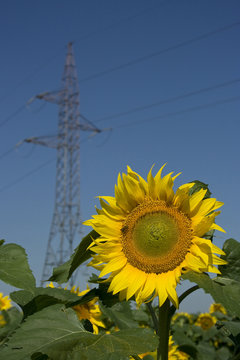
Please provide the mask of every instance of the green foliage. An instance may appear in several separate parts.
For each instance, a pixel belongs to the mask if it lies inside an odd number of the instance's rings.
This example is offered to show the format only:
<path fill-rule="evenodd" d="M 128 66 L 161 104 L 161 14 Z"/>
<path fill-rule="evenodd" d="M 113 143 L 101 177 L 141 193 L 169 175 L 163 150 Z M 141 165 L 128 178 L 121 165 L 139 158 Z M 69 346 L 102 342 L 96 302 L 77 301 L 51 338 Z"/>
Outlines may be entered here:
<path fill-rule="evenodd" d="M 114 324 L 120 329 L 134 328 L 138 328 L 138 322 L 134 319 L 134 315 L 131 309 L 130 302 L 123 301 L 123 302 L 115 304 L 110 308 L 105 306 L 101 306 L 101 310 L 103 314 L 104 315 L 110 319 L 111 319 Z"/>
<path fill-rule="evenodd" d="M 108 290 L 109 284 L 105 282 L 105 279 L 99 278 L 97 275 L 93 274 L 92 274 L 88 282 L 90 283 L 97 284 L 98 284 L 98 288 L 96 292 L 96 294 L 99 298 L 101 300 L 102 304 L 107 306 L 110 307 L 119 302 L 119 296 L 117 295 L 113 295 L 110 293 L 108 293 Z"/>
<path fill-rule="evenodd" d="M 69 279 L 73 273 L 80 265 L 91 257 L 92 252 L 88 248 L 91 243 L 92 243 L 92 239 L 96 239 L 100 235 L 94 230 L 92 230 L 88 235 L 83 238 L 78 246 L 74 251 L 74 252 L 68 261 L 61 265 L 53 269 L 53 274 L 50 278 L 49 281 L 54 281 L 60 283 L 58 284 L 66 283 Z"/>
<path fill-rule="evenodd" d="M 201 274 L 190 271 L 183 275 L 183 278 L 195 283 L 207 293 L 208 293 L 212 296 L 216 303 L 221 303 L 231 315 L 234 315 L 240 317 L 240 305 L 239 301 L 240 297 L 240 285 L 238 282 L 232 281 L 227 282 L 227 285 L 224 285 L 221 281 L 222 279 L 225 284 L 225 279 L 219 277 L 212 279 L 206 274 Z"/>
<path fill-rule="evenodd" d="M 2 314 L 6 323 L 6 325 L 2 327 L 0 327 L 0 343 L 10 335 L 19 325 L 22 319 L 22 314 L 17 308 L 13 307 L 6 311 L 2 311 Z"/>
<path fill-rule="evenodd" d="M 231 238 L 231 239 L 226 240 L 223 246 L 223 250 L 226 254 L 226 256 L 222 256 L 222 259 L 223 258 L 228 262 L 227 265 L 223 265 L 219 266 L 219 270 L 221 271 L 221 276 L 229 278 L 237 281 L 240 282 L 240 243 L 237 241 Z"/>
<path fill-rule="evenodd" d="M 232 359 L 232 355 L 234 351 L 234 344 L 229 337 L 230 332 L 227 334 L 223 333 L 218 327 L 211 324 L 208 329 L 203 328 L 197 325 L 198 314 L 192 314 L 190 319 L 183 315 L 174 320 L 171 325 L 171 329 L 175 342 L 179 345 L 178 349 L 190 355 L 190 359 L 199 360 L 223 360 Z M 225 315 L 218 312 L 219 313 L 209 314 L 210 318 L 214 315 L 217 319 L 222 318 L 229 319 L 229 315 Z"/>
<path fill-rule="evenodd" d="M 115 359 L 119 359 L 119 356 L 135 354 L 139 354 L 156 349 L 158 341 L 156 336 L 151 330 L 147 329 L 142 329 L 138 328 L 133 331 L 130 329 L 120 331 L 110 334 L 96 335 L 92 335 L 92 338 L 87 341 L 83 341 L 81 345 L 74 348 L 71 354 L 68 359 L 77 360 L 103 360 L 107 359 L 107 356 L 115 354 Z M 109 358 L 113 358 L 112 356 Z"/>
<path fill-rule="evenodd" d="M 96 295 L 95 289 L 91 290 L 90 292 L 85 295 L 80 297 L 76 294 L 71 292 L 70 290 L 66 290 L 59 288 L 53 288 L 49 287 L 45 288 L 39 287 L 40 288 L 35 288 L 33 292 L 22 290 L 10 293 L 10 298 L 22 308 L 24 314 L 24 318 L 49 306 L 56 304 L 64 304 L 69 307 L 85 303 L 93 299 Z"/>
<path fill-rule="evenodd" d="M 6 283 L 19 288 L 27 290 L 32 291 L 35 286 L 35 279 L 29 267 L 25 250 L 20 246 L 16 244 L 9 244 L 3 245 L 3 242 L 0 246 L 0 279 Z"/>
<path fill-rule="evenodd" d="M 9 360 L 23 360 L 30 359 L 31 355 L 34 360 L 39 358 L 35 356 L 42 356 L 45 354 L 49 356 L 51 360 L 65 360 L 70 359 L 75 360 L 94 360 L 105 359 L 107 355 L 113 354 L 126 355 L 141 353 L 154 349 L 157 345 L 157 341 L 156 337 L 151 330 L 145 329 L 126 330 L 117 332 L 112 334 L 105 334 L 95 335 L 86 331 L 81 323 L 72 309 L 67 309 L 62 305 L 58 304 L 46 308 L 33 315 L 29 316 L 10 338 L 1 351 L 1 356 Z"/>
<path fill-rule="evenodd" d="M 130 356 L 155 351 L 158 343 L 157 337 L 152 330 L 153 324 L 149 308 L 144 305 L 139 308 L 134 308 L 133 303 L 124 301 L 120 302 L 118 295 L 108 294 L 108 283 L 93 274 L 90 281 L 96 287 L 80 298 L 77 294 L 61 288 L 41 287 L 35 288 L 35 280 L 29 267 L 24 249 L 14 244 L 5 245 L 0 240 L 0 278 L 4 281 L 21 289 L 10 294 L 12 300 L 21 307 L 22 312 L 13 307 L 6 311 L 2 311 L 6 324 L 0 328 L 0 358 L 11 360 L 128 360 Z M 189 271 L 183 275 L 183 279 L 187 279 L 195 283 L 207 293 L 211 295 L 216 303 L 221 303 L 228 312 L 228 316 L 221 313 L 214 313 L 218 320 L 217 325 L 207 330 L 203 330 L 200 326 L 196 326 L 197 315 L 193 315 L 193 323 L 188 321 L 180 320 L 171 324 L 171 331 L 175 342 L 180 350 L 188 354 L 191 360 L 223 360 L 238 359 L 240 346 L 240 245 L 235 239 L 230 239 L 225 242 L 223 249 L 226 254 L 225 258 L 229 264 L 219 267 L 222 274 L 212 279 L 206 274 L 201 274 Z M 63 283 L 67 281 L 78 266 L 91 256 L 91 252 L 88 248 L 94 238 L 100 236 L 93 231 L 83 239 L 74 253 L 68 261 L 54 270 L 51 280 Z M 104 322 L 105 328 L 99 328 L 99 334 L 92 334 L 93 326 L 91 319 L 85 318 L 81 321 L 72 307 L 78 305 L 84 305 L 87 310 L 88 302 L 98 298 L 102 315 L 100 320 Z M 192 192 L 196 191 L 205 184 L 199 182 L 194 185 Z M 154 358 L 148 353 L 143 359 L 150 360 Z M 208 234 L 211 239 L 212 234 Z"/>

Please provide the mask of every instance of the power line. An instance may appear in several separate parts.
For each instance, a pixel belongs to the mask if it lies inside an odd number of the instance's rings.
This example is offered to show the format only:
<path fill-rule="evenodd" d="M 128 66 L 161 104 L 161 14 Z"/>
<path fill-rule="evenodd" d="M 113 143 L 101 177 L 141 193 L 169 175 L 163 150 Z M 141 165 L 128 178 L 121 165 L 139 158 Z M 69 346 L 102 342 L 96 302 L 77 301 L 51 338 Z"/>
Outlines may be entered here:
<path fill-rule="evenodd" d="M 47 59 L 47 60 L 37 67 L 37 68 L 27 75 L 14 86 L 14 89 L 12 89 L 8 92 L 7 92 L 1 97 L 0 98 L 0 102 L 1 102 L 10 96 L 15 89 L 19 88 L 23 84 L 34 77 L 34 76 L 44 68 L 53 60 L 58 56 L 60 55 L 60 48 L 55 54 Z M 61 46 L 61 54 L 63 48 Z"/>
<path fill-rule="evenodd" d="M 179 48 L 184 47 L 212 36 L 219 33 L 224 32 L 233 28 L 240 25 L 240 22 L 236 22 L 227 26 L 217 29 L 213 31 L 209 32 L 203 34 L 188 40 L 186 40 L 177 44 L 158 51 L 145 56 L 140 57 L 136 59 L 122 64 L 104 71 L 93 74 L 79 80 L 80 83 L 88 81 L 105 75 L 122 69 L 142 62 L 155 57 L 166 53 Z"/>
<path fill-rule="evenodd" d="M 161 115 L 146 119 L 138 120 L 133 122 L 120 125 L 116 127 L 115 128 L 115 129 L 122 128 L 139 124 L 140 123 L 152 121 L 170 117 L 183 114 L 200 110 L 208 108 L 217 106 L 223 104 L 234 102 L 240 100 L 240 96 L 236 96 L 238 97 L 233 97 L 214 102 L 193 107 L 181 110 L 182 111 L 171 112 Z M 55 160 L 57 159 L 53 158 L 45 162 L 36 168 L 32 170 L 15 180 L 15 181 L 0 188 L 0 192 L 2 192 L 7 189 L 10 188 L 18 183 L 22 181 L 29 176 L 35 173 Z M 80 143 L 82 143 L 88 140 L 88 138 L 84 138 Z M 11 151 L 11 149 L 9 149 L 6 153 Z"/>
<path fill-rule="evenodd" d="M 63 47 L 60 48 L 55 54 L 47 59 L 34 70 L 17 83 L 14 88 L 7 92 L 2 96 L 0 98 L 0 102 L 1 102 L 10 96 L 14 90 L 18 89 L 23 84 L 34 77 L 37 74 L 43 69 L 58 56 L 62 53 Z M 140 16 L 144 13 L 144 14 L 154 8 L 152 7 L 154 6 L 150 6 L 143 9 L 138 13 L 127 17 L 105 27 L 99 28 L 96 30 L 81 37 L 76 40 L 72 41 L 75 43 L 78 43 L 82 41 L 98 34 L 105 31 L 109 30 L 118 26 L 125 22 L 130 21 Z"/>
<path fill-rule="evenodd" d="M 54 161 L 56 161 L 55 157 L 43 163 L 42 164 L 31 171 L 30 171 L 24 175 L 20 177 L 14 181 L 6 185 L 1 188 L 0 187 L 0 192 L 2 192 L 7 189 L 8 189 L 13 186 L 22 181 L 29 176 L 35 173 L 41 169 Z"/>
<path fill-rule="evenodd" d="M 116 129 L 130 126 L 145 122 L 168 118 L 174 116 L 183 114 L 196 111 L 203 109 L 217 106 L 223 104 L 238 101 L 240 100 L 240 96 L 236 96 L 238 97 L 233 97 L 210 103 L 197 106 L 181 110 L 182 111 L 171 112 L 161 115 L 146 119 L 138 120 L 134 121 L 130 123 L 123 124 L 116 127 L 114 128 Z"/>
<path fill-rule="evenodd" d="M 26 178 L 32 175 L 40 170 L 46 166 L 54 161 L 56 161 L 56 159 L 55 157 L 43 163 L 39 166 L 28 172 L 22 176 L 18 178 L 14 181 L 6 185 L 1 188 L 0 187 L 0 192 L 2 192 L 7 189 L 12 187 L 20 182 L 21 182 Z M 81 141 L 80 140 L 80 144 L 81 144 L 88 140 L 88 137 L 87 137 Z M 9 153 L 11 149 L 5 152 L 6 155 L 8 151 Z"/>
<path fill-rule="evenodd" d="M 110 120 L 124 116 L 133 113 L 148 109 L 159 106 L 163 104 L 165 104 L 177 101 L 206 92 L 220 88 L 226 87 L 237 83 L 240 82 L 240 78 L 239 78 L 232 80 L 214 85 L 212 86 L 206 87 L 196 90 L 180 95 L 161 100 L 157 102 L 133 108 L 129 110 L 104 117 L 93 122 L 95 123 L 100 122 L 106 120 Z"/>
<path fill-rule="evenodd" d="M 7 117 L 0 123 L 0 127 L 4 126 L 5 124 L 11 120 L 26 108 L 26 105 L 25 104 L 21 106 L 14 112 Z"/>
<path fill-rule="evenodd" d="M 15 150 L 16 150 L 16 145 L 13 147 L 12 147 L 8 150 L 0 155 L 0 161 L 2 159 Z"/>
<path fill-rule="evenodd" d="M 111 29 L 117 27 L 123 23 L 130 21 L 142 15 L 142 14 L 146 14 L 146 12 L 151 10 L 155 7 L 153 6 L 148 6 L 137 13 L 129 16 L 111 24 L 101 28 L 98 28 L 98 29 L 83 36 L 82 36 L 76 40 L 73 41 L 73 43 L 77 43 L 96 35 L 97 35 L 100 33 Z M 161 5 L 165 2 L 163 1 L 159 4 Z"/>

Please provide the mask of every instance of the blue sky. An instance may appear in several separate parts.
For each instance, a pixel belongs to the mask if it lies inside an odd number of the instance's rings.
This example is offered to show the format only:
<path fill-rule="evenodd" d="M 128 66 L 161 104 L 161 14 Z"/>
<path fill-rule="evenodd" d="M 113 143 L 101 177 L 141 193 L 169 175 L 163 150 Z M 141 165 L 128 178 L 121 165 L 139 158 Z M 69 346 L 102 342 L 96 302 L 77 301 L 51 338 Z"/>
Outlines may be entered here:
<path fill-rule="evenodd" d="M 240 57 L 239 42 L 240 26 L 238 1 L 206 0 L 199 2 L 187 0 L 151 1 L 138 0 L 115 2 L 109 0 L 85 2 L 76 0 L 39 2 L 10 0 L 1 4 L 0 25 L 1 53 L 0 92 L 0 156 L 1 175 L 0 186 L 1 208 L 1 236 L 8 242 L 16 242 L 26 249 L 31 267 L 36 277 L 40 280 L 54 206 L 55 186 L 55 150 L 26 144 L 12 150 L 15 145 L 25 138 L 34 136 L 51 135 L 57 133 L 58 109 L 56 105 L 37 101 L 26 107 L 27 101 L 35 95 L 44 92 L 60 88 L 67 43 L 72 40 L 79 79 L 81 113 L 102 129 L 109 129 L 93 137 L 88 133 L 82 133 L 81 152 L 81 216 L 84 221 L 95 213 L 96 195 L 113 195 L 117 174 L 125 171 L 128 164 L 144 177 L 154 163 L 156 170 L 167 161 L 166 172 L 174 171 L 183 173 L 176 182 L 177 186 L 185 182 L 197 179 L 209 184 L 213 196 L 226 203 L 217 222 L 226 229 L 227 234 L 216 233 L 215 242 L 221 247 L 225 239 L 233 237 L 239 240 L 239 186 L 240 180 L 239 157 L 239 116 L 240 84 L 239 63 Z M 186 301 L 183 310 L 207 310 L 210 300 L 199 292 Z M 33 172 L 51 159 L 54 159 L 47 165 Z M 9 288 L 2 284 L 3 291 L 8 292 Z M 83 235 L 90 229 L 83 227 Z M 132 111 L 140 106 L 146 109 Z M 148 105 L 165 102 L 156 106 Z"/>

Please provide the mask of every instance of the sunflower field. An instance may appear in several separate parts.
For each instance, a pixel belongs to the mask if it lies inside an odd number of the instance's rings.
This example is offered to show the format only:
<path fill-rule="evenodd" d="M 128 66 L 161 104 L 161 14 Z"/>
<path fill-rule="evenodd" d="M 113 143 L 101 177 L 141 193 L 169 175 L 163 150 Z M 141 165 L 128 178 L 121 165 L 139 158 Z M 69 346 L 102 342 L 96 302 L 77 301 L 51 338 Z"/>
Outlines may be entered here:
<path fill-rule="evenodd" d="M 53 269 L 52 275 L 43 287 L 37 287 L 35 278 L 29 266 L 26 252 L 21 246 L 0 240 L 0 280 L 19 289 L 8 295 L 0 294 L 0 360 L 125 360 L 129 359 L 160 360 L 240 360 L 240 242 L 228 238 L 221 249 L 214 244 L 215 231 L 225 232 L 215 221 L 223 203 L 212 197 L 207 185 L 197 180 L 183 185 L 174 190 L 174 181 L 180 175 L 171 173 L 162 176 L 164 165 L 154 177 L 151 169 L 145 179 L 128 167 L 126 174 L 119 175 L 115 190 L 115 196 L 99 196 L 100 208 L 94 216 L 83 224 L 91 227 L 89 234 L 83 238 L 68 261 Z M 179 313 L 179 304 L 200 288 L 212 296 L 214 302 L 206 313 Z M 89 265 L 95 270 L 86 284 L 81 284 L 81 290 L 77 287 L 68 285 L 76 269 Z M 187 290 L 181 292 L 181 285 L 186 279 L 192 283 Z"/>

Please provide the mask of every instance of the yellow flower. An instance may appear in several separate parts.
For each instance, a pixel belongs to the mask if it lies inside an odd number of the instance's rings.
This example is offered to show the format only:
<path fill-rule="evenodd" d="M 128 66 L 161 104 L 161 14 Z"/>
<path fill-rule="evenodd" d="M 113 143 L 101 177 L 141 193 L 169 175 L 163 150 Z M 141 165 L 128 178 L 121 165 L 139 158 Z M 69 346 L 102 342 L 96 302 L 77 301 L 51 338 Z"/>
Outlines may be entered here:
<path fill-rule="evenodd" d="M 226 315 L 227 313 L 226 309 L 219 303 L 214 303 L 210 305 L 209 312 L 210 314 L 216 312 L 220 312 Z"/>
<path fill-rule="evenodd" d="M 52 283 L 54 282 L 50 282 L 50 283 L 46 285 L 46 287 L 55 288 L 54 284 Z"/>
<path fill-rule="evenodd" d="M 178 306 L 178 297 L 176 291 L 176 287 L 183 272 L 190 270 L 200 273 L 210 271 L 216 273 L 220 273 L 214 265 L 227 263 L 215 254 L 225 254 L 209 240 L 203 238 L 208 231 L 214 229 L 225 231 L 213 221 L 220 212 L 214 211 L 224 204 L 213 198 L 203 199 L 207 191 L 202 189 L 189 196 L 189 192 L 194 183 L 183 184 L 174 194 L 173 187 L 174 181 L 179 174 L 173 177 L 171 173 L 161 178 L 163 166 L 154 177 L 151 168 L 146 181 L 129 167 L 127 174 L 119 175 L 117 184 L 115 188 L 115 197 L 105 196 L 100 196 L 101 209 L 97 209 L 97 215 L 84 223 L 93 227 L 100 235 L 99 239 L 94 240 L 91 246 L 91 250 L 96 253 L 89 265 L 101 270 L 100 277 L 111 273 L 108 279 L 110 283 L 109 292 L 119 293 L 120 300 L 129 299 L 134 295 L 138 304 L 149 301 L 158 295 L 160 307 L 168 297 L 177 308 Z"/>
<path fill-rule="evenodd" d="M 199 315 L 195 323 L 195 325 L 200 326 L 203 330 L 207 330 L 211 328 L 216 323 L 217 319 L 213 316 L 207 313 L 204 313 Z"/>
<path fill-rule="evenodd" d="M 11 308 L 12 304 L 11 306 L 11 301 L 8 296 L 3 297 L 3 295 L 4 294 L 0 293 L 0 311 L 3 310 L 9 310 L 7 309 Z"/>
<path fill-rule="evenodd" d="M 174 343 L 172 339 L 172 336 L 170 336 L 169 340 L 169 344 L 168 359 L 171 360 L 185 360 L 189 359 L 189 355 L 183 352 L 178 350 L 178 346 L 176 345 L 174 345 Z"/>
<path fill-rule="evenodd" d="M 173 339 L 172 341 L 172 336 L 169 337 L 168 356 L 168 360 L 187 360 L 189 359 L 189 355 L 185 353 L 178 350 L 178 346 L 174 344 Z M 154 360 L 157 360 L 157 351 L 153 351 L 155 352 L 149 352 L 142 354 L 138 355 L 142 360 L 146 355 L 150 355 L 152 356 Z M 133 359 L 132 356 L 131 359 Z"/>
<path fill-rule="evenodd" d="M 85 319 L 89 320 L 91 323 L 93 327 L 93 332 L 97 335 L 99 331 L 98 328 L 99 326 L 104 328 L 105 326 L 103 322 L 101 320 L 101 316 L 102 314 L 100 310 L 99 305 L 95 305 L 98 300 L 97 296 L 95 298 L 88 302 L 84 304 L 73 306 L 73 308 L 76 312 L 78 317 L 80 320 Z M 88 293 L 90 290 L 89 288 L 81 292 L 79 292 L 79 288 L 75 289 L 75 285 L 71 290 L 71 292 L 75 293 L 79 296 L 82 296 Z"/>
<path fill-rule="evenodd" d="M 185 312 L 180 312 L 176 313 L 172 318 L 172 321 L 175 322 L 180 320 L 184 322 L 185 324 L 186 322 L 191 324 L 192 322 L 192 316 L 189 314 Z"/>
<path fill-rule="evenodd" d="M 0 327 L 3 327 L 6 323 L 6 322 L 3 315 L 1 313 L 0 316 Z"/>
<path fill-rule="evenodd" d="M 97 296 L 95 298 L 88 302 L 84 304 L 77 305 L 72 307 L 75 311 L 80 321 L 81 320 L 86 319 L 90 321 L 93 327 L 93 331 L 96 335 L 99 332 L 98 327 L 99 326 L 104 328 L 105 327 L 104 323 L 100 320 L 102 314 L 99 307 L 96 303 L 98 300 Z M 90 291 L 89 287 L 87 285 L 87 289 L 81 292 L 79 291 L 79 287 L 73 286 L 71 290 L 71 292 L 77 294 L 78 296 L 82 296 L 86 294 Z M 54 288 L 54 285 L 51 281 L 47 286 L 47 287 Z M 66 286 L 64 290 L 68 290 Z"/>

